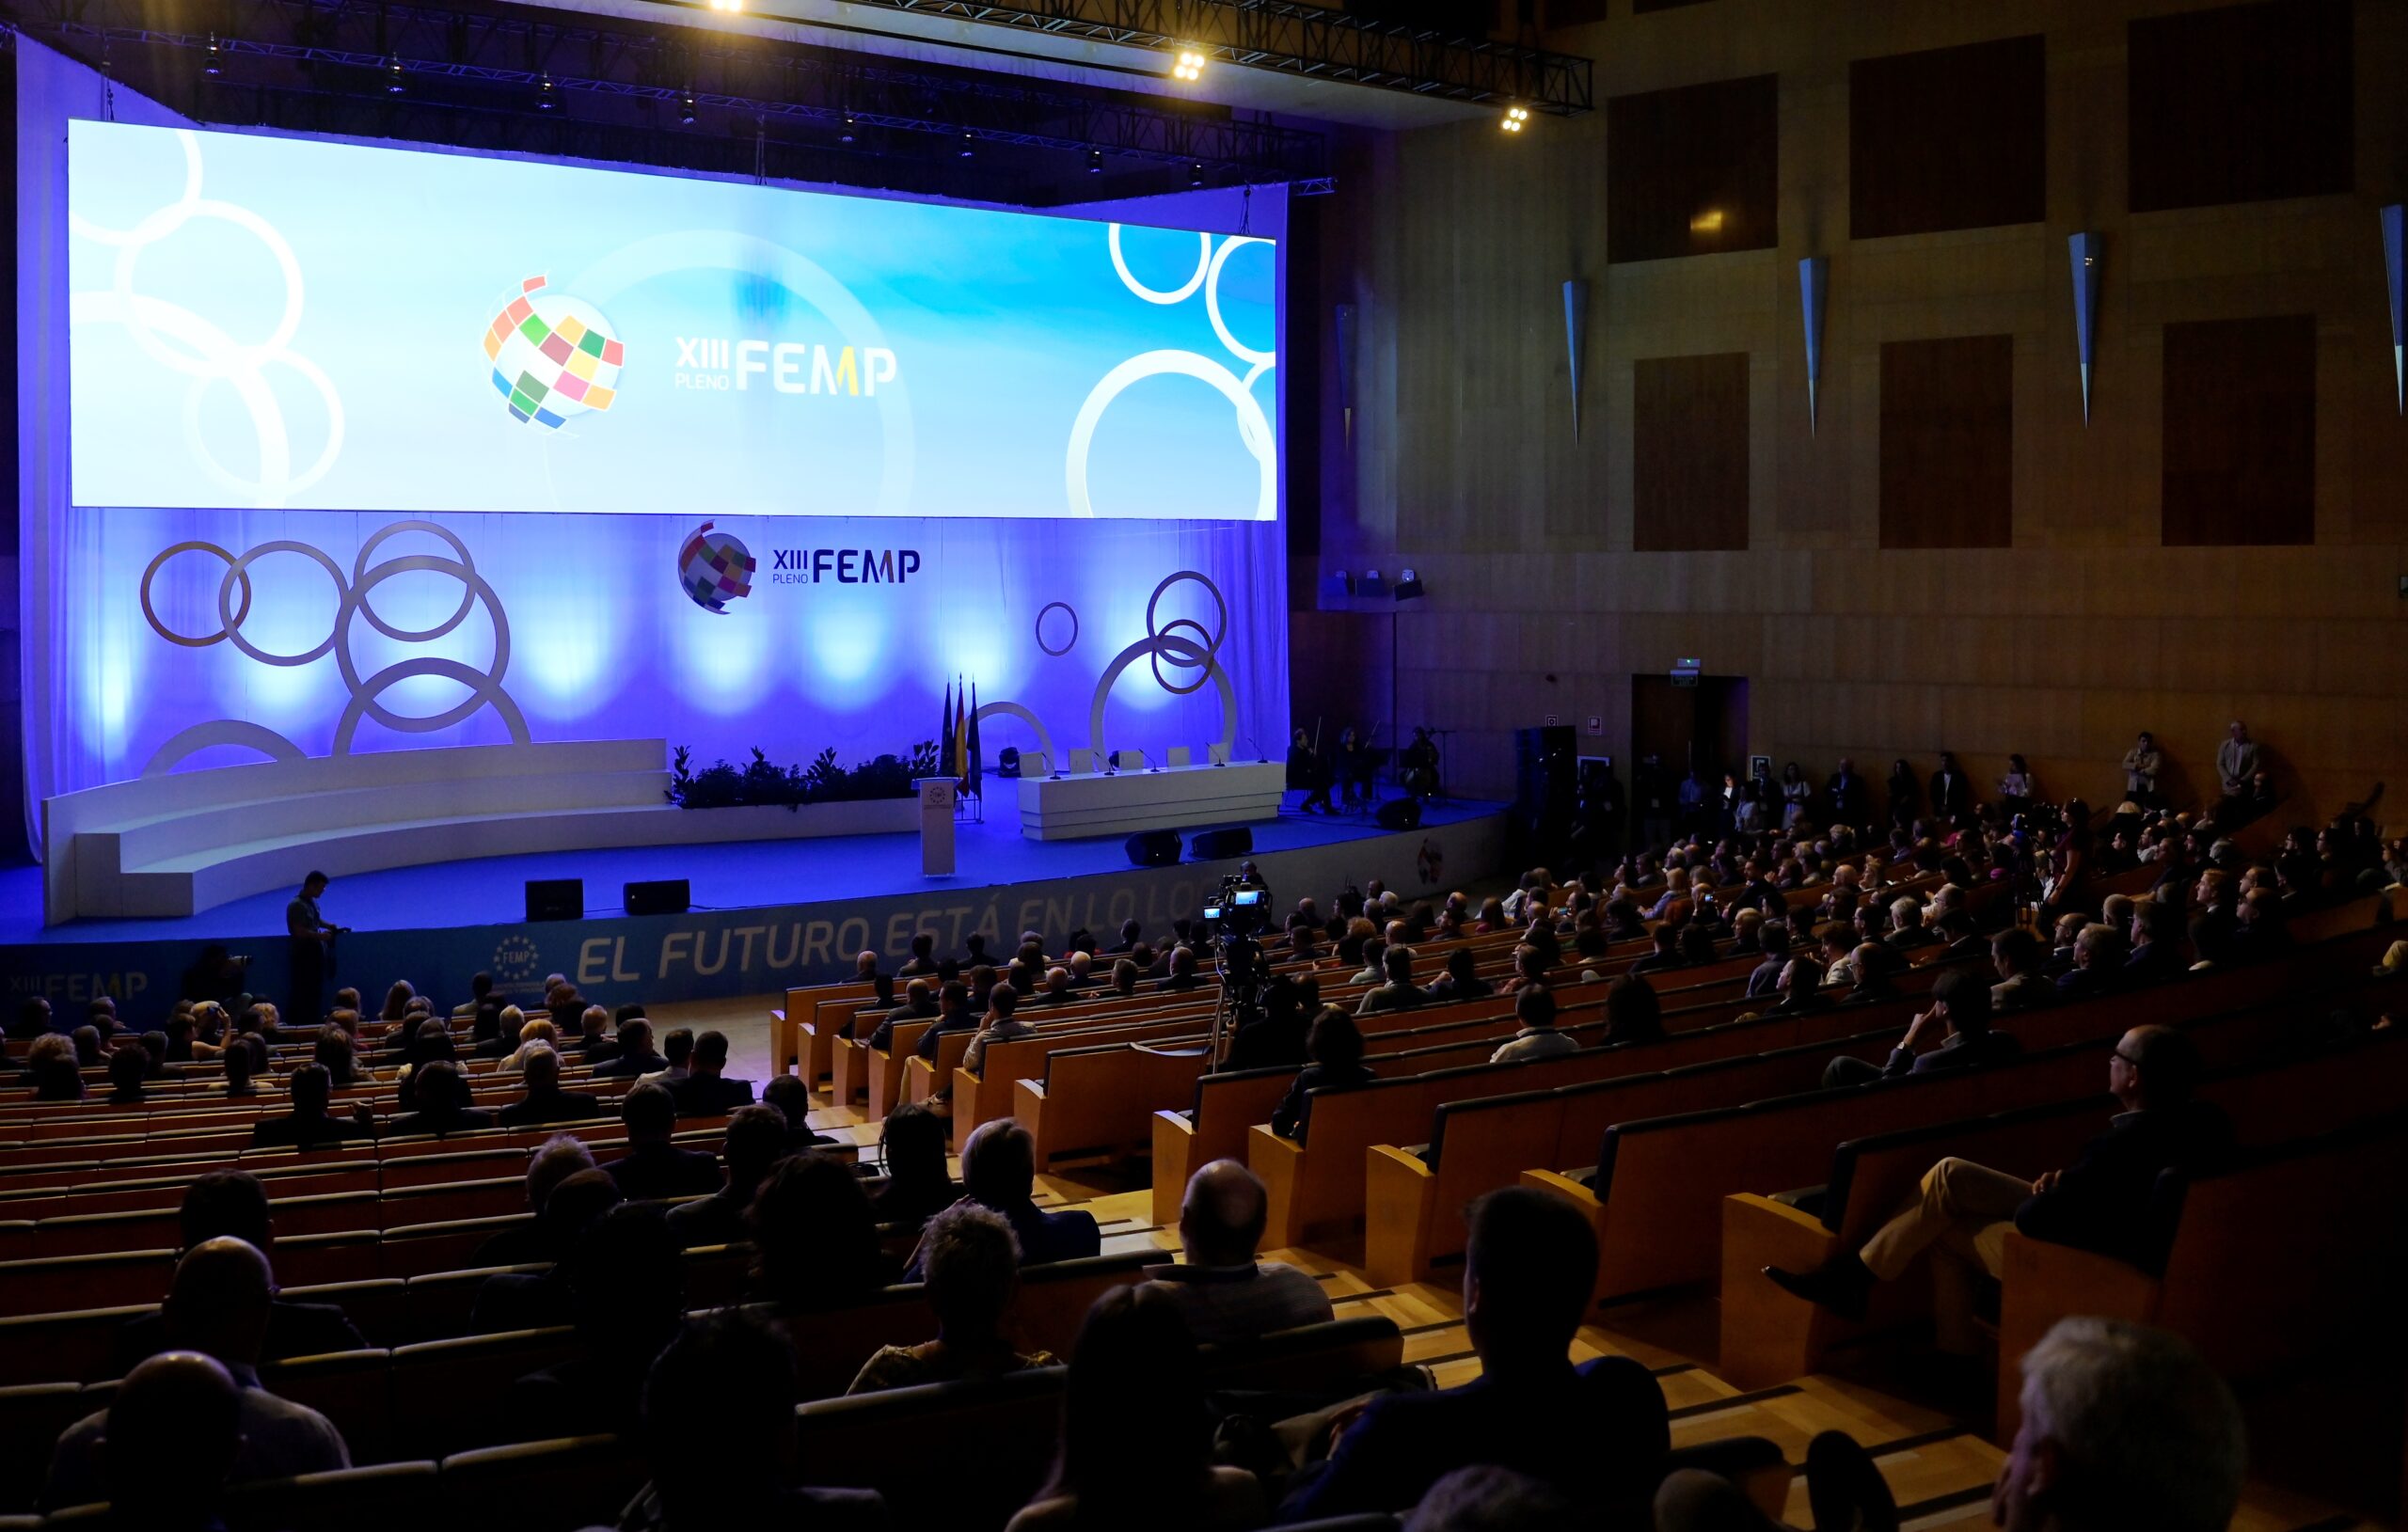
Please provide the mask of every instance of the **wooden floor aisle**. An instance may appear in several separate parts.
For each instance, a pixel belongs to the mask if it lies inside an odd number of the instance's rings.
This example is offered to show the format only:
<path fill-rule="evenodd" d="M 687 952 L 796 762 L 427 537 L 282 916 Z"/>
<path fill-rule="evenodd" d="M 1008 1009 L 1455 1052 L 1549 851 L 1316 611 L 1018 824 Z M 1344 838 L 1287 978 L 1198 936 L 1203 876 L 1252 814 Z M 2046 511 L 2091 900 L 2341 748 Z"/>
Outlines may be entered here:
<path fill-rule="evenodd" d="M 1948 1416 L 1843 1379 L 1818 1375 L 1748 1394 L 1714 1375 L 1715 1321 L 1712 1299 L 1698 1298 L 1615 1312 L 1613 1323 L 1584 1326 L 1575 1346 L 1576 1360 L 1611 1353 L 1630 1356 L 1654 1371 L 1664 1387 L 1677 1446 L 1750 1434 L 1778 1442 L 1793 1464 L 1802 1463 L 1808 1442 L 1824 1430 L 1843 1429 L 1871 1451 L 1893 1492 L 1906 1531 L 1989 1525 L 1989 1493 L 2004 1454 L 1974 1429 Z M 1354 1267 L 1323 1252 L 1298 1248 L 1265 1253 L 1307 1271 L 1325 1285 L 1339 1316 L 1375 1312 L 1388 1317 L 1404 1332 L 1407 1361 L 1431 1366 L 1441 1387 L 1476 1378 L 1481 1367 L 1463 1325 L 1460 1289 L 1430 1283 L 1374 1288 Z M 1106 1255 L 1149 1247 L 1171 1256 L 1179 1249 L 1178 1230 L 1152 1224 L 1149 1191 L 1125 1168 L 1041 1177 L 1038 1201 L 1047 1208 L 1082 1207 L 1099 1219 Z M 732 1075 L 766 1073 L 768 998 L 659 1008 L 662 1024 L 721 1028 L 732 1039 Z M 2298 1495 L 2252 1481 L 2233 1532 L 2381 1532 L 2380 1527 Z M 874 1157 L 879 1130 L 851 1109 L 830 1109 L 822 1097 L 812 1125 Z M 1802 1478 L 1794 1482 L 1786 1520 L 1799 1528 L 1810 1526 Z"/>

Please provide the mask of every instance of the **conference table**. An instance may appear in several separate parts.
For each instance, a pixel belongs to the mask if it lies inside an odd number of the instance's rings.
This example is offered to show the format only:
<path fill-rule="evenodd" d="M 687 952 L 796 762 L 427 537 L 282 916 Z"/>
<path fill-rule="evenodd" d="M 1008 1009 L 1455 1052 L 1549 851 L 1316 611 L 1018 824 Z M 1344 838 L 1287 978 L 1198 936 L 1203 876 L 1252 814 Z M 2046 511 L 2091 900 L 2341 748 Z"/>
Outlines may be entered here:
<path fill-rule="evenodd" d="M 1055 840 L 1133 834 L 1144 830 L 1223 825 L 1276 818 L 1286 785 L 1284 762 L 1256 762 L 1021 778 L 1018 790 L 1022 834 L 1030 839 Z"/>

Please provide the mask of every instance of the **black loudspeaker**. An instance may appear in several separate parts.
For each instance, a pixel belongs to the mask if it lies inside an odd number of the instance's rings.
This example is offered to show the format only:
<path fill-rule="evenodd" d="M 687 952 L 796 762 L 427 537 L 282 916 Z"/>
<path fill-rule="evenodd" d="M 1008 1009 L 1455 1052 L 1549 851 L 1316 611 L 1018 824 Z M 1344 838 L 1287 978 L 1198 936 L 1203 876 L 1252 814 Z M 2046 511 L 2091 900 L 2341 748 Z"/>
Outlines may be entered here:
<path fill-rule="evenodd" d="M 581 919 L 585 911 L 582 878 L 529 880 L 525 885 L 526 917 L 527 922 L 554 921 Z"/>
<path fill-rule="evenodd" d="M 1515 818 L 1521 825 L 1532 829 L 1567 826 L 1576 809 L 1577 785 L 1576 737 L 1574 728 L 1560 725 L 1515 731 L 1516 778 Z"/>
<path fill-rule="evenodd" d="M 1244 826 L 1226 829 L 1198 831 L 1192 836 L 1189 853 L 1194 861 L 1204 861 L 1244 857 L 1251 854 L 1253 849 L 1250 829 Z"/>
<path fill-rule="evenodd" d="M 1380 805 L 1376 815 L 1379 826 L 1386 830 L 1406 830 L 1418 829 L 1422 823 L 1423 805 L 1419 799 L 1408 797 L 1388 801 Z"/>
<path fill-rule="evenodd" d="M 1133 865 L 1143 867 L 1175 866 L 1180 859 L 1181 845 L 1180 835 L 1174 830 L 1151 830 L 1138 833 L 1126 839 L 1125 847 Z"/>
<path fill-rule="evenodd" d="M 630 882 L 624 885 L 624 908 L 628 915 L 683 914 L 690 910 L 690 880 L 682 879 Z"/>

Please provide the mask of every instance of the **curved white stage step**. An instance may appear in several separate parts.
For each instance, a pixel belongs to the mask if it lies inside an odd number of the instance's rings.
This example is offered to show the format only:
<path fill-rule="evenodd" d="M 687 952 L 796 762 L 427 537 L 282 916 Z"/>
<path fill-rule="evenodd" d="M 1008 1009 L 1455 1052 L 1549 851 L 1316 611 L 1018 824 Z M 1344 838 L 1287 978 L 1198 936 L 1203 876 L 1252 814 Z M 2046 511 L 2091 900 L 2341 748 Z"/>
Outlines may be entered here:
<path fill-rule="evenodd" d="M 79 917 L 178 918 L 269 890 L 294 887 L 313 867 L 333 876 L 474 858 L 566 850 L 906 831 L 917 827 L 916 798 L 783 808 L 688 811 L 666 802 L 666 742 L 657 739 L 449 748 L 254 764 L 170 774 L 90 789 L 45 800 L 45 921 L 53 924 Z"/>

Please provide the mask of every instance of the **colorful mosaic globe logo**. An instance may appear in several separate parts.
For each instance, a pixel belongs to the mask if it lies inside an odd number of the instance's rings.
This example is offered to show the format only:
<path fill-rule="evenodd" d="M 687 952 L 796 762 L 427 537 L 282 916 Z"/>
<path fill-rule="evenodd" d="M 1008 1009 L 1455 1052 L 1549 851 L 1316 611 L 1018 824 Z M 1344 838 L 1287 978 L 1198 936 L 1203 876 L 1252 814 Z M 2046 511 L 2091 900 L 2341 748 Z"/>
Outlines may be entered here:
<path fill-rule="evenodd" d="M 743 543 L 730 534 L 713 531 L 713 523 L 705 522 L 684 543 L 679 559 L 679 581 L 689 597 L 709 613 L 725 614 L 728 603 L 749 594 L 756 562 Z"/>
<path fill-rule="evenodd" d="M 608 411 L 616 397 L 625 347 L 610 332 L 607 320 L 588 304 L 548 289 L 546 276 L 526 278 L 518 293 L 494 317 L 482 344 L 491 366 L 490 380 L 515 419 L 554 430 L 580 413 Z"/>

